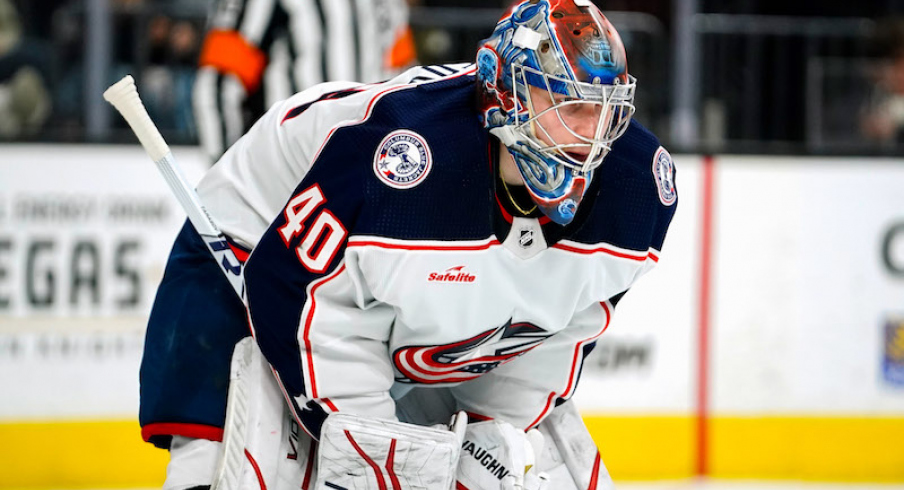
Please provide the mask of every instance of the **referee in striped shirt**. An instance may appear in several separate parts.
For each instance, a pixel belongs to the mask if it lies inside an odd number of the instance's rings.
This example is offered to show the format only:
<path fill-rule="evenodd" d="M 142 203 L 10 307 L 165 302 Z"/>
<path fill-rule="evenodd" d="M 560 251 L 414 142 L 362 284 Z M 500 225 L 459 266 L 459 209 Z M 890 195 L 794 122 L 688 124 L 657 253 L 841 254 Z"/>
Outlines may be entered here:
<path fill-rule="evenodd" d="M 208 29 L 202 49 L 193 93 L 194 112 L 202 145 L 212 164 L 274 103 L 315 84 L 326 81 L 348 81 L 375 82 L 389 78 L 415 63 L 414 41 L 408 22 L 408 6 L 405 0 L 215 0 L 208 22 Z"/>

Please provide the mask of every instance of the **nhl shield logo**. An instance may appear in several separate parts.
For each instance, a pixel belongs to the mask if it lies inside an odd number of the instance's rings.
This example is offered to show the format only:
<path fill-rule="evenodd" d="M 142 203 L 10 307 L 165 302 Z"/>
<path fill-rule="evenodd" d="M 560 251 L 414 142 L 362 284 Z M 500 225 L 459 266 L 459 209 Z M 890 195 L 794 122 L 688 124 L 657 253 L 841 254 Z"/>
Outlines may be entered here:
<path fill-rule="evenodd" d="M 664 205 L 669 206 L 673 205 L 677 198 L 677 192 L 674 181 L 675 171 L 674 164 L 670 155 L 663 147 L 660 146 L 653 159 L 652 172 L 657 183 L 659 199 Z"/>
<path fill-rule="evenodd" d="M 411 130 L 398 130 L 391 133 L 383 139 L 377 150 L 374 161 L 374 172 L 384 183 L 394 188 L 403 189 L 414 187 L 422 182 L 428 174 L 432 165 L 432 156 L 424 138 Z"/>
<path fill-rule="evenodd" d="M 533 234 L 533 230 L 529 229 L 521 229 L 520 232 L 519 241 L 519 245 L 523 248 L 529 248 L 534 243 Z"/>

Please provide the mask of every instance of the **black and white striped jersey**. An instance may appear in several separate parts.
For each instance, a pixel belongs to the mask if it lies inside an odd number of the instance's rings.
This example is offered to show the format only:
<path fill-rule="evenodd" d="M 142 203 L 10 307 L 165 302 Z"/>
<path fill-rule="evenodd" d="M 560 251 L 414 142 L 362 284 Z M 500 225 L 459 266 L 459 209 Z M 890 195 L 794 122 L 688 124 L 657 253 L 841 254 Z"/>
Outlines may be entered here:
<path fill-rule="evenodd" d="M 408 23 L 408 8 L 406 0 L 215 0 L 208 22 L 208 29 L 201 55 L 194 90 L 194 111 L 202 146 L 214 163 L 271 105 L 315 84 L 327 81 L 373 82 L 391 78 L 415 62 L 413 38 Z"/>

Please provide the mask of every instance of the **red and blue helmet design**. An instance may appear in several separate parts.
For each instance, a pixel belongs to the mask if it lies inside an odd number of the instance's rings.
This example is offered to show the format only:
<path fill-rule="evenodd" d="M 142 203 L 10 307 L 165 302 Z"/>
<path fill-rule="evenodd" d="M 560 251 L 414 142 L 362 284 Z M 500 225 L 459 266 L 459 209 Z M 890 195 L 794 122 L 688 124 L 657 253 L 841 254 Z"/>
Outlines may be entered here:
<path fill-rule="evenodd" d="M 614 141 L 626 131 L 634 110 L 635 79 L 628 74 L 624 47 L 618 33 L 596 6 L 588 0 L 527 0 L 515 4 L 498 23 L 492 35 L 481 43 L 476 60 L 483 123 L 505 145 L 517 164 L 529 194 L 546 216 L 563 226 L 572 221 L 594 171 L 602 162 Z"/>

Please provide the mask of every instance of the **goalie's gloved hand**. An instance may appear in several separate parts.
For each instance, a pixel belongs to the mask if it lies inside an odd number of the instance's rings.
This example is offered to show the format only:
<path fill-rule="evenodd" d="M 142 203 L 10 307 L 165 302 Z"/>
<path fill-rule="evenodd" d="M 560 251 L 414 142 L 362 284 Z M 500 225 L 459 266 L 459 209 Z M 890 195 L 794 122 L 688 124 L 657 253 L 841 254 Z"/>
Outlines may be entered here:
<path fill-rule="evenodd" d="M 543 435 L 533 429 L 527 433 L 505 422 L 494 420 L 468 424 L 462 447 L 457 475 L 457 479 L 460 484 L 469 489 L 533 490 L 545 490 L 548 477 L 535 468 L 536 455 L 543 449 Z"/>

